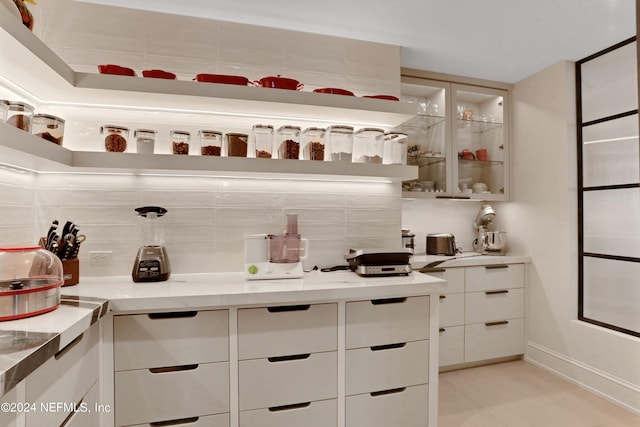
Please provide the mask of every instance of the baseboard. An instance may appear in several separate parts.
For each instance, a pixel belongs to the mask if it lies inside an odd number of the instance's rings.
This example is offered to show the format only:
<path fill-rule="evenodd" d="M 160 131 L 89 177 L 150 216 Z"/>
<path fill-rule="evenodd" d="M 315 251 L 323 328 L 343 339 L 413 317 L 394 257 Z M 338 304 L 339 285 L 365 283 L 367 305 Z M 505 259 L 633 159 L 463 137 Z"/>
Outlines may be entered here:
<path fill-rule="evenodd" d="M 583 363 L 535 343 L 528 342 L 525 360 L 613 403 L 635 414 L 640 415 L 640 387 Z"/>

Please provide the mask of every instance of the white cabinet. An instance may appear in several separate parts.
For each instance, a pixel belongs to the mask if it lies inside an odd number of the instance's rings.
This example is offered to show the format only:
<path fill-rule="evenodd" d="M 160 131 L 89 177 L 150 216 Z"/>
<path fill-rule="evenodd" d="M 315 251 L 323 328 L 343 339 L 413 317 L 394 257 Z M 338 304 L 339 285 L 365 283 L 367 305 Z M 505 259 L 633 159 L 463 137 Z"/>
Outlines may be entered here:
<path fill-rule="evenodd" d="M 350 396 L 346 397 L 346 426 L 363 427 L 388 427 L 392 426 L 413 427 L 424 427 L 428 425 L 428 407 L 426 403 L 429 399 L 429 389 L 427 385 L 416 386 Z"/>
<path fill-rule="evenodd" d="M 263 409 L 244 411 L 240 413 L 239 422 L 240 427 L 324 427 L 337 425 L 337 400 L 334 399 L 311 402 L 307 402 L 303 403 Z"/>
<path fill-rule="evenodd" d="M 447 290 L 440 296 L 440 328 L 439 363 L 441 368 L 457 366 L 463 364 L 524 354 L 525 280 L 524 264 L 501 264 L 482 266 L 443 268 L 432 269 L 428 274 L 448 280 Z"/>

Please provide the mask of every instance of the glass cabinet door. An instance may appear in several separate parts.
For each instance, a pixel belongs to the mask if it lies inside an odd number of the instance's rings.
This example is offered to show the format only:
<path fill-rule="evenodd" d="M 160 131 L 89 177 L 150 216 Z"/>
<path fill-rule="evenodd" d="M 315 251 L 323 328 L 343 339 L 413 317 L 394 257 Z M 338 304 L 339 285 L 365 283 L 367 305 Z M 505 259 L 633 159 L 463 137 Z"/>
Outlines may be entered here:
<path fill-rule="evenodd" d="M 453 196 L 485 200 L 507 200 L 509 195 L 508 180 L 509 172 L 507 138 L 508 130 L 508 92 L 503 90 L 452 84 L 452 106 L 454 118 L 452 143 L 454 168 L 453 183 Z"/>
<path fill-rule="evenodd" d="M 419 179 L 403 183 L 403 191 L 412 193 L 405 195 L 430 198 L 452 193 L 452 166 L 450 158 L 451 135 L 450 131 L 451 117 L 448 111 L 449 107 L 449 94 L 450 84 L 418 78 L 402 77 L 402 101 L 416 104 L 416 116 L 395 129 L 408 135 L 408 146 L 407 165 L 417 165 L 419 169 Z"/>

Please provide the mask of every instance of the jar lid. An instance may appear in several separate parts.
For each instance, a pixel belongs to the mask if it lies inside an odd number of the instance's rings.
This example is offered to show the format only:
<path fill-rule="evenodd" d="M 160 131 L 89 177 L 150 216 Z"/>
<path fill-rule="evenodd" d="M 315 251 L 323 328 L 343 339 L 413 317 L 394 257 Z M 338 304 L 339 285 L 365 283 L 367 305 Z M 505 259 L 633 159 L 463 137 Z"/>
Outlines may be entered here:
<path fill-rule="evenodd" d="M 40 118 L 45 119 L 56 121 L 61 123 L 62 124 L 66 123 L 65 122 L 64 119 L 60 118 L 59 117 L 47 114 L 37 114 L 35 115 L 34 116 L 34 121 L 35 121 Z"/>
<path fill-rule="evenodd" d="M 138 134 L 139 133 L 147 133 L 154 134 L 154 136 L 157 132 L 155 130 L 147 129 L 136 129 L 134 132 L 134 136 Z"/>
<path fill-rule="evenodd" d="M 401 140 L 408 138 L 408 134 L 400 132 L 387 132 L 384 137 L 390 140 L 400 139 Z"/>
<path fill-rule="evenodd" d="M 272 125 L 266 125 L 258 124 L 253 126 L 253 129 L 268 129 L 272 130 L 274 129 Z"/>
<path fill-rule="evenodd" d="M 120 126 L 112 125 L 105 125 L 100 129 L 103 130 L 109 130 L 120 131 L 124 131 L 128 132 L 129 130 L 128 128 Z"/>
<path fill-rule="evenodd" d="M 239 137 L 243 137 L 247 138 L 248 136 L 247 134 L 239 133 L 228 133 L 225 135 L 230 136 Z"/>
<path fill-rule="evenodd" d="M 303 133 L 307 133 L 320 132 L 325 133 L 326 131 L 326 129 L 325 128 L 313 127 L 308 127 L 310 128 L 306 128 Z"/>
<path fill-rule="evenodd" d="M 171 133 L 169 134 L 174 135 L 189 136 L 189 137 L 191 136 L 190 132 L 178 130 L 173 130 L 169 132 Z"/>
<path fill-rule="evenodd" d="M 376 134 L 384 134 L 384 130 L 379 128 L 363 128 L 356 131 L 354 135 L 359 135 L 363 133 L 368 133 L 370 132 Z"/>
<path fill-rule="evenodd" d="M 10 102 L 10 101 L 2 99 L 0 99 L 0 104 L 4 104 L 8 106 Z"/>
<path fill-rule="evenodd" d="M 222 133 L 218 131 L 212 130 L 201 130 L 197 133 L 200 135 L 208 134 L 220 136 L 222 135 Z"/>
<path fill-rule="evenodd" d="M 300 132 L 301 130 L 302 129 L 298 126 L 294 126 L 287 125 L 283 126 L 280 126 L 282 127 L 278 128 L 277 132 L 288 131 L 293 131 Z"/>
<path fill-rule="evenodd" d="M 8 105 L 11 107 L 16 107 L 21 108 L 24 112 L 24 110 L 33 111 L 34 109 L 34 107 L 29 104 L 22 102 L 12 101 L 8 101 Z"/>
<path fill-rule="evenodd" d="M 353 133 L 354 129 L 352 126 L 340 125 L 332 125 L 334 126 L 330 126 L 327 128 L 327 132 L 334 133 Z"/>

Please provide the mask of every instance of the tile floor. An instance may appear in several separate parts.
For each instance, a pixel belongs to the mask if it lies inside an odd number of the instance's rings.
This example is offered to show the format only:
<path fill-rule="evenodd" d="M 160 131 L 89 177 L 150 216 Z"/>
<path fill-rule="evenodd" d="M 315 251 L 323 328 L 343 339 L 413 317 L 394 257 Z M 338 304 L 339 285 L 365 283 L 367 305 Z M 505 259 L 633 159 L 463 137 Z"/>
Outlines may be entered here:
<path fill-rule="evenodd" d="M 536 366 L 524 361 L 515 361 L 504 363 L 443 373 L 439 376 L 439 427 L 595 427 L 640 427 L 640 416 L 633 414 Z"/>

